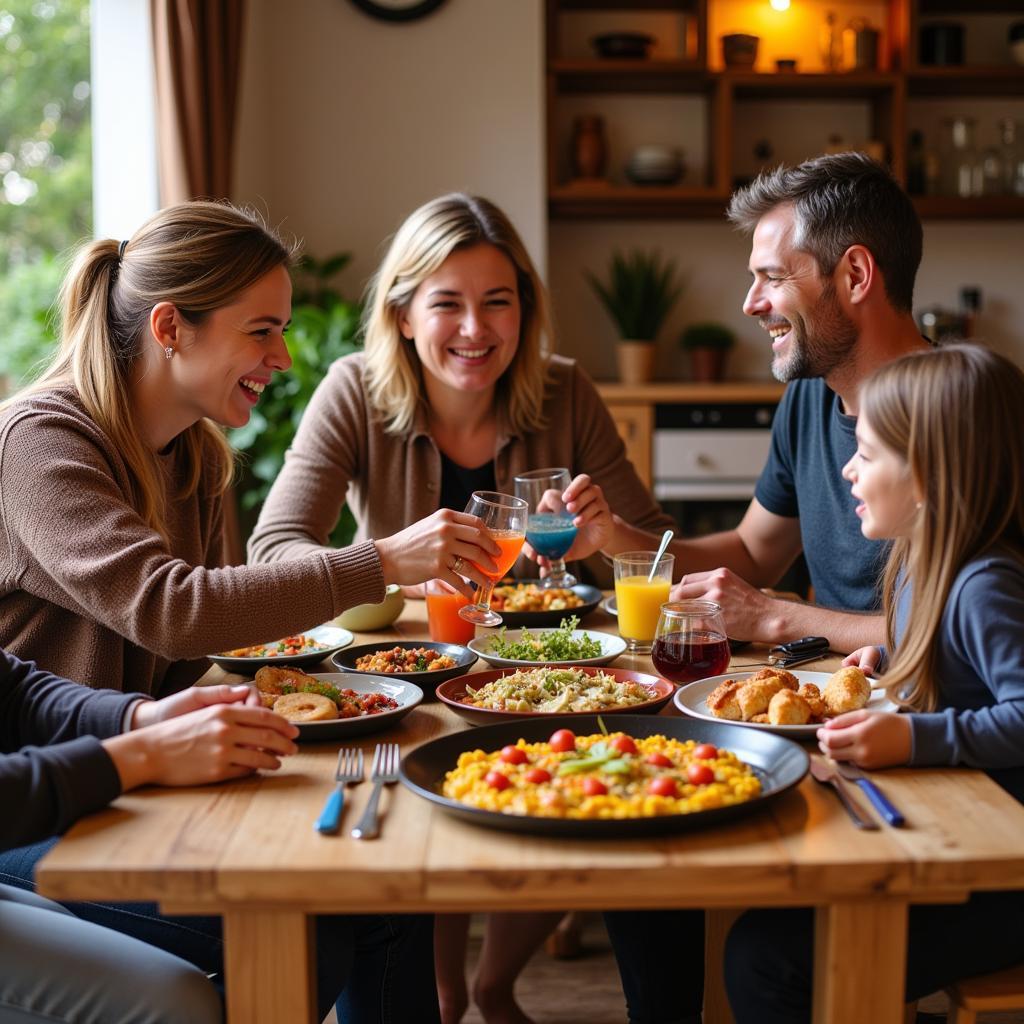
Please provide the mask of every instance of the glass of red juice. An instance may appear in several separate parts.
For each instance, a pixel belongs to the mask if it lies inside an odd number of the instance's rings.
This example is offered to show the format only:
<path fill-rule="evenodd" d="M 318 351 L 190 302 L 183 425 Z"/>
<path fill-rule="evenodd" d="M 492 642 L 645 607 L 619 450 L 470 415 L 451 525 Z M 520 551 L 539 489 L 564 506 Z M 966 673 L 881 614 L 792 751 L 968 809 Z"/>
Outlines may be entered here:
<path fill-rule="evenodd" d="M 725 673 L 730 660 L 730 649 L 720 605 L 710 601 L 688 600 L 662 604 L 652 652 L 652 661 L 659 674 L 672 681 L 682 684 Z"/>

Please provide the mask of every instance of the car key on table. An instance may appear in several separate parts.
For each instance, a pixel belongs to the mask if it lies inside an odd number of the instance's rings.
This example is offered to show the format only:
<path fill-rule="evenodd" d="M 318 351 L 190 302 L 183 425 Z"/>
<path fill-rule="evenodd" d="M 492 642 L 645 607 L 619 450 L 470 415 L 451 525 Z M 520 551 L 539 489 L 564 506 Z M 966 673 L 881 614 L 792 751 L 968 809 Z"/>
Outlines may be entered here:
<path fill-rule="evenodd" d="M 770 648 L 767 662 L 743 664 L 732 664 L 730 668 L 739 669 L 766 666 L 786 668 L 823 658 L 829 654 L 829 641 L 826 637 L 810 636 L 775 646 Z"/>

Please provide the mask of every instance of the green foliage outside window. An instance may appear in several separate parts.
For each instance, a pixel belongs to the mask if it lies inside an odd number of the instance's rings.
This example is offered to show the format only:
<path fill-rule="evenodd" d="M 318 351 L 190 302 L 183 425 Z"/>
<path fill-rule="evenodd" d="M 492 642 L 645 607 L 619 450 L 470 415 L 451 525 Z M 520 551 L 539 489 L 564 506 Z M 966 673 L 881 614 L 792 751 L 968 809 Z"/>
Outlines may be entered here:
<path fill-rule="evenodd" d="M 59 255 L 91 233 L 91 160 L 89 0 L 0 0 L 0 315 L 4 336 L 0 351 L 0 371 L 14 387 L 49 355 L 55 341 L 50 314 L 62 276 Z"/>

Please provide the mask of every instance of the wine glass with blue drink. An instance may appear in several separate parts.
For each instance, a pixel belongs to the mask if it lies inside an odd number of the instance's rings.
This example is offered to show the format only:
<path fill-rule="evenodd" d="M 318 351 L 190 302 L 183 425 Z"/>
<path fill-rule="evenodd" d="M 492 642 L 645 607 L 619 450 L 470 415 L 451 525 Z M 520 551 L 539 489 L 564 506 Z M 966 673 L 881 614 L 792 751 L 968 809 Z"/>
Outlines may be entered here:
<path fill-rule="evenodd" d="M 562 496 L 572 480 L 568 468 L 546 468 L 515 476 L 515 494 L 527 501 L 529 508 L 526 532 L 526 539 L 536 553 L 549 561 L 549 574 L 543 582 L 544 587 L 572 587 L 577 581 L 566 569 L 564 556 L 571 548 L 577 534 L 573 515 L 566 510 Z"/>

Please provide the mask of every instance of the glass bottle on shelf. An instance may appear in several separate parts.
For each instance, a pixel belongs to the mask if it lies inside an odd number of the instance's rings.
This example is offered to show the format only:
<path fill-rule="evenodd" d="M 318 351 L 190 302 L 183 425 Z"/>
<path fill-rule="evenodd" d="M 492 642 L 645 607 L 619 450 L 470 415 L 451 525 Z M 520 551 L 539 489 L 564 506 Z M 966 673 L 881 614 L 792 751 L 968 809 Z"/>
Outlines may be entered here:
<path fill-rule="evenodd" d="M 983 194 L 984 173 L 981 161 L 975 148 L 974 139 L 975 119 L 961 117 L 944 120 L 944 151 L 942 163 L 944 176 L 942 194 L 964 198 L 975 197 Z"/>
<path fill-rule="evenodd" d="M 1003 193 L 1009 195 L 1024 196 L 1024 137 L 1021 132 L 1021 126 L 1014 118 L 1002 118 L 998 123 L 1001 147 L 1003 179 Z"/>
<path fill-rule="evenodd" d="M 842 68 L 843 55 L 842 48 L 842 34 L 837 24 L 837 19 L 834 12 L 828 11 L 825 16 L 825 23 L 821 31 L 820 42 L 821 56 L 824 70 L 830 73 L 839 72 Z"/>

